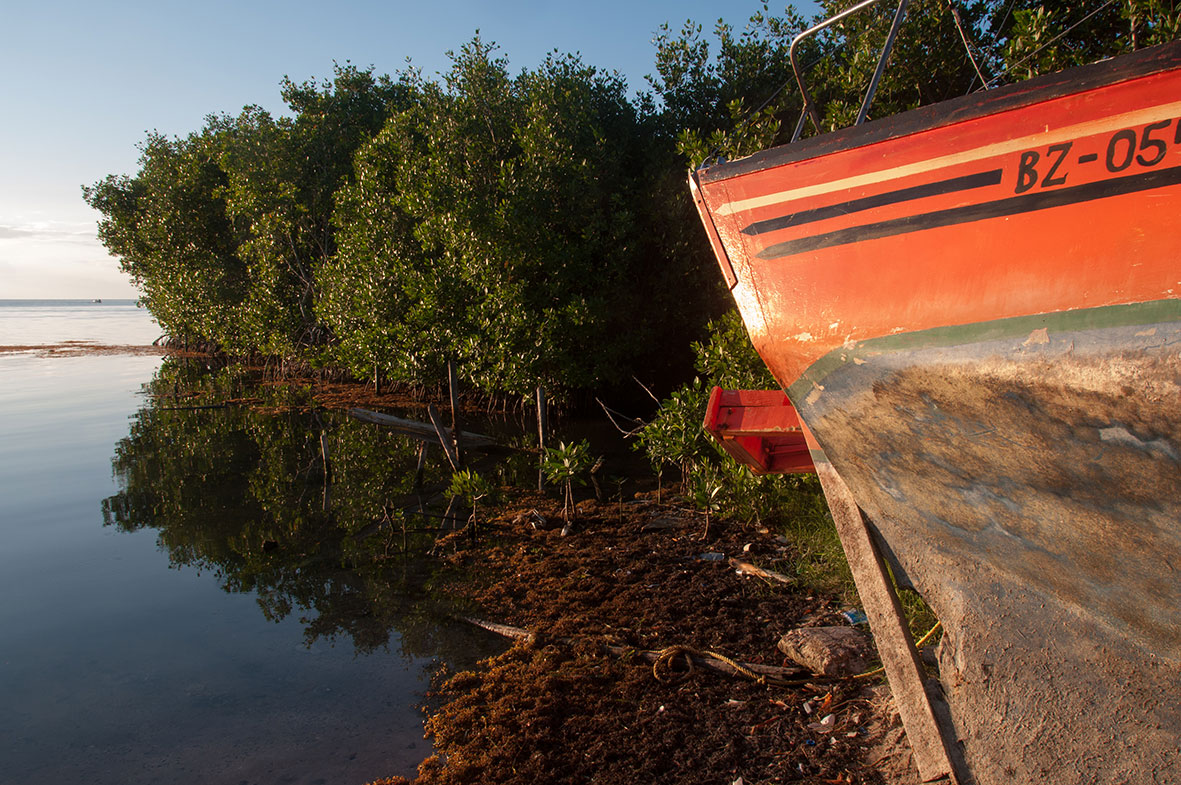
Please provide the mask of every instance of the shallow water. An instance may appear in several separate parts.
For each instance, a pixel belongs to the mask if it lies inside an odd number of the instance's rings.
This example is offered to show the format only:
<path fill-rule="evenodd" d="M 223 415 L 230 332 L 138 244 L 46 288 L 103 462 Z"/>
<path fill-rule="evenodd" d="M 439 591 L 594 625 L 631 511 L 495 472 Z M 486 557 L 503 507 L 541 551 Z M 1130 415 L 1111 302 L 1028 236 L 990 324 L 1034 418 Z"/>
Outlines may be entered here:
<path fill-rule="evenodd" d="M 405 487 L 404 473 L 394 468 L 414 448 L 350 423 L 296 414 L 256 415 L 244 407 L 195 408 L 224 395 L 250 393 L 228 372 L 198 378 L 196 398 L 181 389 L 194 373 L 149 356 L 43 357 L 0 353 L 0 631 L 0 754 L 2 782 L 172 783 L 177 782 L 354 783 L 392 774 L 410 774 L 431 749 L 422 736 L 420 711 L 431 664 L 441 658 L 461 667 L 488 650 L 483 638 L 442 622 L 413 560 L 372 558 L 391 538 L 364 535 L 385 498 Z M 108 343 L 150 343 L 158 333 L 145 312 L 127 306 L 0 304 L 0 345 L 93 339 Z M 326 494 L 317 427 L 340 453 Z"/>

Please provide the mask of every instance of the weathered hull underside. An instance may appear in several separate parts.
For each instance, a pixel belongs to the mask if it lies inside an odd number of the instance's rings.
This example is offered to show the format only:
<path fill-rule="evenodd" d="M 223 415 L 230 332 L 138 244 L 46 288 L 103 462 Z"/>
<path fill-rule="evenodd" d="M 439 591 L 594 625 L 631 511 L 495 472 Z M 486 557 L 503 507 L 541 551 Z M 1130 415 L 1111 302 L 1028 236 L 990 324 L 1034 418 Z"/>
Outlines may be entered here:
<path fill-rule="evenodd" d="M 1175 302 L 982 326 L 980 330 L 911 335 L 862 344 L 842 358 L 797 400 L 800 413 L 833 465 L 851 489 L 899 573 L 927 599 L 946 630 L 940 653 L 940 679 L 969 770 L 981 781 L 1172 782 L 1181 777 L 1181 707 L 1174 695 L 1181 678 L 1181 384 L 1181 304 Z M 1088 316 L 1109 326 L 1078 329 Z M 962 342 L 973 331 L 983 340 Z"/>

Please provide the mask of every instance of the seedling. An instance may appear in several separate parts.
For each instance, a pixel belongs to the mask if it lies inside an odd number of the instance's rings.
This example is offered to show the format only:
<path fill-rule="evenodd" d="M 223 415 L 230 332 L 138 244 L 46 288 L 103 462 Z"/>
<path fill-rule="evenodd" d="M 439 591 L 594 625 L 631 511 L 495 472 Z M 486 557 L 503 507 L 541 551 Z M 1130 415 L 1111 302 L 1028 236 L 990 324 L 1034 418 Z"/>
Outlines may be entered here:
<path fill-rule="evenodd" d="M 590 446 L 586 440 L 568 445 L 564 442 L 560 442 L 558 448 L 546 448 L 542 468 L 549 482 L 563 487 L 563 521 L 569 523 L 574 512 L 573 493 L 573 483 L 585 484 L 587 474 L 597 461 L 590 453 Z"/>
<path fill-rule="evenodd" d="M 491 483 L 476 472 L 469 469 L 462 469 L 453 473 L 448 491 L 449 496 L 460 497 L 467 501 L 472 511 L 469 520 L 472 539 L 475 540 L 478 524 L 478 503 L 482 499 L 492 496 L 496 489 Z"/>

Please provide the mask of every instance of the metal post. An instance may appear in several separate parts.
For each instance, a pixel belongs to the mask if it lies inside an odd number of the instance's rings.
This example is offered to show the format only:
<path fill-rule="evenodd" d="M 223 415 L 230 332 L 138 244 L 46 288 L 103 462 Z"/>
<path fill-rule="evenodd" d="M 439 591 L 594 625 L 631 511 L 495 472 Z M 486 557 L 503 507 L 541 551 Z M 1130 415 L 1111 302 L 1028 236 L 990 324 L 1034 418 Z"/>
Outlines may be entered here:
<path fill-rule="evenodd" d="M 546 397 L 543 387 L 539 385 L 536 390 L 538 437 L 538 443 L 540 451 L 538 482 L 538 492 L 542 491 L 544 487 L 544 473 L 542 468 L 546 448 L 548 424 Z"/>
<path fill-rule="evenodd" d="M 797 141 L 802 132 L 804 116 L 810 117 L 817 131 L 821 131 L 819 117 L 815 110 L 799 69 L 796 54 L 797 45 L 806 38 L 828 27 L 869 6 L 879 2 L 879 0 L 864 0 L 856 5 L 798 34 L 793 40 L 789 48 L 789 56 L 793 70 L 804 104 L 803 114 L 791 141 Z"/>
<path fill-rule="evenodd" d="M 897 10 L 873 76 L 859 112 L 855 125 L 861 125 L 867 117 L 869 107 L 872 101 L 885 66 L 893 47 L 894 42 L 902 23 L 909 0 L 900 0 Z"/>
<path fill-rule="evenodd" d="M 448 361 L 447 367 L 448 373 L 450 401 L 452 420 L 452 438 L 455 449 L 456 460 L 459 465 L 463 466 L 463 453 L 461 435 L 461 420 L 458 401 L 458 381 L 454 362 Z"/>

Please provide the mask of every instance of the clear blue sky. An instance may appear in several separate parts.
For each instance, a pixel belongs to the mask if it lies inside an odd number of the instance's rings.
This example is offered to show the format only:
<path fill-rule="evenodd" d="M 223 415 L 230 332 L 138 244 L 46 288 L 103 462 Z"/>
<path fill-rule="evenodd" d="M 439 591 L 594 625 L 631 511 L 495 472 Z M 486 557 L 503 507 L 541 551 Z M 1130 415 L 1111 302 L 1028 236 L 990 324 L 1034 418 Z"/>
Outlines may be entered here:
<path fill-rule="evenodd" d="M 741 30 L 750 14 L 762 7 L 758 0 L 664 0 L 590 3 L 447 0 L 443 2 L 264 0 L 141 1 L 3 0 L 0 54 L 0 283 L 0 298 L 133 298 L 135 292 L 95 237 L 96 214 L 82 202 L 79 188 L 112 173 L 133 174 L 137 168 L 137 145 L 150 129 L 177 136 L 200 128 L 207 113 L 236 112 L 246 104 L 258 104 L 275 113 L 282 111 L 278 82 L 286 75 L 297 81 L 331 76 L 334 61 L 375 67 L 378 73 L 395 73 L 408 58 L 429 77 L 448 68 L 447 50 L 456 49 L 479 31 L 484 39 L 498 43 L 514 71 L 538 65 L 548 51 L 580 52 L 585 63 L 622 72 L 633 91 L 645 88 L 644 76 L 653 71 L 653 36 L 664 21 L 676 30 L 688 18 L 702 23 L 708 29 L 721 17 Z"/>

